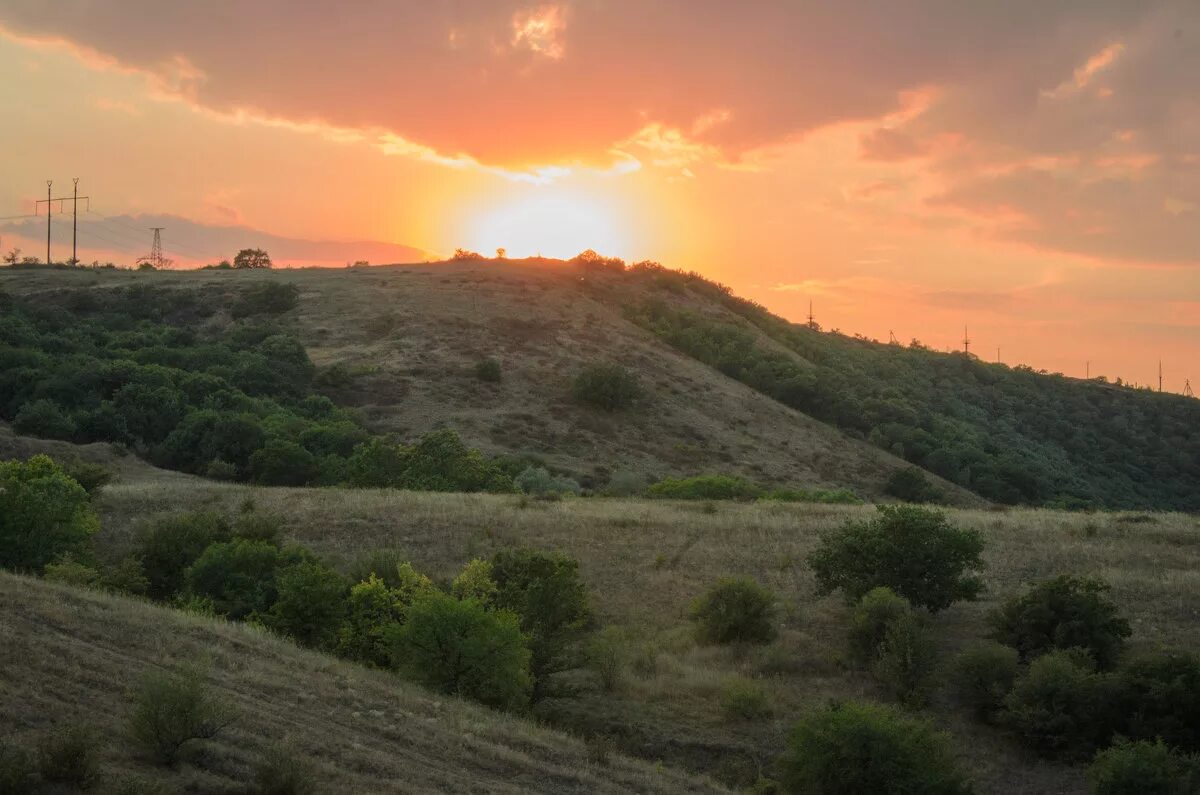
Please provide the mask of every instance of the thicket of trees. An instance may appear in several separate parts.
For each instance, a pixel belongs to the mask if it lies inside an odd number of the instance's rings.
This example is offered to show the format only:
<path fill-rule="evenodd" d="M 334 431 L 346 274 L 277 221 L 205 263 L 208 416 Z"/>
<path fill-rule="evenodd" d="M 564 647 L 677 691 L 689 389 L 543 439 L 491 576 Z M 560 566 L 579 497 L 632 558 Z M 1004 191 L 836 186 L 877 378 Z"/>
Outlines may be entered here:
<path fill-rule="evenodd" d="M 128 445 L 161 466 L 216 478 L 289 486 L 340 484 L 462 491 L 514 491 L 511 475 L 463 444 L 452 430 L 436 431 L 409 447 L 371 436 L 354 417 L 312 389 L 316 371 L 303 346 L 276 319 L 297 305 L 295 287 L 267 281 L 236 289 L 174 289 L 141 285 L 97 291 L 64 291 L 28 300 L 0 295 L 0 416 L 21 433 L 82 443 L 105 441 Z M 201 330 L 202 321 L 223 310 L 235 320 L 219 332 Z"/>
<path fill-rule="evenodd" d="M 1200 402 L 1182 396 L 1153 393 L 1095 381 L 1087 383 L 1022 367 L 1012 368 L 959 354 L 941 354 L 920 345 L 888 345 L 792 324 L 698 276 L 649 267 L 635 267 L 612 279 L 589 279 L 582 284 L 623 307 L 628 317 L 680 350 L 787 405 L 842 428 L 943 477 L 998 502 L 1058 506 L 1200 510 Z M 689 295 L 718 303 L 738 317 L 719 319 L 678 298 Z M 760 333 L 783 346 L 782 350 L 761 341 Z"/>

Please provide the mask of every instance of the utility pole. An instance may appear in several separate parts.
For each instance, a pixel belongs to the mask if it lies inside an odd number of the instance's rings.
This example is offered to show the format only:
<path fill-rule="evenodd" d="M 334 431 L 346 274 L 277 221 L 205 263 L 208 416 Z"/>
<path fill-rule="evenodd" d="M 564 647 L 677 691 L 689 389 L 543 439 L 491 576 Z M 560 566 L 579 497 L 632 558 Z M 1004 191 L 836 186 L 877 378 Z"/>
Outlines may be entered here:
<path fill-rule="evenodd" d="M 999 346 L 997 346 L 996 353 L 996 360 L 997 364 L 1001 364 L 1001 350 Z"/>
<path fill-rule="evenodd" d="M 1158 391 L 1161 393 L 1163 390 L 1163 378 L 1162 363 L 1160 358 L 1158 366 Z"/>
<path fill-rule="evenodd" d="M 47 265 L 51 264 L 51 224 L 52 206 L 55 201 L 59 203 L 61 213 L 62 203 L 69 200 L 73 202 L 73 215 L 72 264 L 77 264 L 77 204 L 80 199 L 91 201 L 89 196 L 78 196 L 78 178 L 74 178 L 74 189 L 72 197 L 53 197 L 51 192 L 52 180 L 47 180 L 47 199 L 36 202 L 35 209 L 43 203 L 47 204 Z"/>
<path fill-rule="evenodd" d="M 963 341 L 964 345 L 964 353 L 969 356 L 969 348 L 971 341 L 969 338 L 967 326 L 964 324 L 964 337 Z"/>
<path fill-rule="evenodd" d="M 813 311 L 813 303 L 810 298 L 809 305 L 809 309 L 807 319 L 807 324 L 810 329 L 815 329 L 816 325 L 814 316 Z"/>

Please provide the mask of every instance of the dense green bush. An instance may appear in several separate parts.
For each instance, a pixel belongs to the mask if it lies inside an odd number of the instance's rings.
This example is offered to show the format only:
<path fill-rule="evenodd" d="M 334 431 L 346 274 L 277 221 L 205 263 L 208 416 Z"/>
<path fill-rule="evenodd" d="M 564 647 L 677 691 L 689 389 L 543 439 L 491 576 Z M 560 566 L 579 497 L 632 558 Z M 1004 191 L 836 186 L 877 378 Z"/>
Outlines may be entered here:
<path fill-rule="evenodd" d="M 1179 754 L 1160 740 L 1156 741 L 1122 742 L 1098 753 L 1088 769 L 1088 778 L 1094 795 L 1193 795 L 1200 790 L 1200 758 Z"/>
<path fill-rule="evenodd" d="M 524 493 L 537 496 L 543 496 L 567 494 L 579 494 L 581 490 L 580 484 L 571 478 L 554 476 L 545 468 L 532 466 L 526 468 L 514 478 L 514 483 L 517 488 Z"/>
<path fill-rule="evenodd" d="M 765 493 L 759 498 L 767 501 L 830 504 L 862 504 L 863 500 L 852 491 L 848 489 L 796 489 L 784 488 L 782 489 L 775 489 Z"/>
<path fill-rule="evenodd" d="M 295 285 L 270 281 L 243 288 L 231 308 L 231 314 L 236 319 L 263 314 L 277 315 L 289 311 L 297 306 L 300 292 Z"/>
<path fill-rule="evenodd" d="M 980 556 L 984 543 L 978 532 L 952 527 L 941 512 L 913 506 L 878 506 L 878 516 L 868 521 L 849 521 L 836 530 L 822 534 L 820 544 L 806 559 L 815 572 L 819 592 L 824 595 L 840 588 L 848 600 L 856 600 L 872 588 L 886 586 L 915 604 L 936 613 L 959 600 L 973 600 L 982 589 L 982 582 L 976 573 L 984 567 Z"/>
<path fill-rule="evenodd" d="M 481 381 L 488 382 L 497 382 L 501 381 L 502 375 L 501 363 L 496 358 L 488 358 L 478 362 L 474 368 L 474 373 L 476 378 Z"/>
<path fill-rule="evenodd" d="M 907 707 L 919 708 L 927 702 L 937 667 L 937 650 L 928 628 L 926 615 L 911 610 L 889 623 L 872 669 L 874 675 L 894 697 Z"/>
<path fill-rule="evenodd" d="M 458 599 L 473 599 L 485 606 L 491 606 L 495 601 L 499 589 L 493 577 L 493 564 L 489 561 L 481 559 L 473 559 L 466 564 L 463 570 L 451 583 L 450 593 Z"/>
<path fill-rule="evenodd" d="M 217 542 L 208 547 L 186 571 L 187 590 L 192 595 L 209 599 L 218 614 L 236 620 L 267 612 L 277 599 L 276 573 L 289 562 L 299 562 L 295 553 L 285 553 L 271 543 L 246 539 L 236 539 L 226 542 Z"/>
<path fill-rule="evenodd" d="M 162 764 L 173 765 L 186 745 L 199 740 L 211 739 L 233 722 L 237 714 L 223 701 L 212 693 L 202 672 L 197 669 L 187 668 L 171 671 L 155 668 L 144 673 L 131 694 L 132 708 L 129 717 L 129 734 L 141 749 Z"/>
<path fill-rule="evenodd" d="M 712 588 L 692 604 L 691 617 L 697 622 L 697 635 L 701 642 L 717 644 L 744 643 L 764 644 L 774 639 L 776 631 L 773 621 L 775 598 L 772 592 L 751 578 L 723 578 Z"/>
<path fill-rule="evenodd" d="M 651 485 L 646 491 L 647 496 L 670 499 L 723 500 L 754 500 L 764 493 L 760 487 L 740 477 L 721 475 L 704 475 L 687 478 L 665 478 Z"/>
<path fill-rule="evenodd" d="M 943 492 L 931 482 L 924 471 L 915 466 L 894 470 L 885 483 L 884 490 L 886 494 L 911 503 L 931 503 L 941 501 L 944 496 Z"/>
<path fill-rule="evenodd" d="M 290 637 L 302 645 L 314 648 L 331 649 L 336 645 L 338 634 L 346 615 L 348 584 L 343 577 L 316 561 L 303 561 L 278 571 L 275 584 L 277 596 L 264 618 L 264 622 L 274 630 Z"/>
<path fill-rule="evenodd" d="M 1023 660 L 1028 660 L 1053 649 L 1082 648 L 1089 652 L 1099 667 L 1108 668 L 1113 666 L 1131 630 L 1127 621 L 1119 615 L 1118 608 L 1107 596 L 1110 586 L 1097 579 L 1060 575 L 1031 587 L 1025 594 L 1008 599 L 992 617 L 995 639 L 1018 650 Z"/>
<path fill-rule="evenodd" d="M 1173 747 L 1200 753 L 1200 658 L 1194 652 L 1176 651 L 1161 651 L 1154 653 L 1144 653 L 1123 662 L 1117 672 L 1125 716 L 1122 733 L 1130 738 L 1151 740 L 1159 737 Z"/>
<path fill-rule="evenodd" d="M 643 494 L 647 487 L 647 479 L 644 474 L 627 469 L 619 469 L 612 474 L 604 491 L 606 495 L 618 497 L 631 497 Z"/>
<path fill-rule="evenodd" d="M 518 617 L 521 631 L 525 633 L 531 654 L 530 671 L 533 677 L 533 696 L 538 699 L 545 694 L 549 675 L 575 666 L 568 655 L 592 618 L 587 589 L 580 576 L 578 562 L 563 554 L 544 552 L 523 547 L 501 549 L 492 559 L 491 577 L 497 587 L 492 603 L 499 610 L 511 612 Z"/>
<path fill-rule="evenodd" d="M 889 588 L 880 586 L 865 593 L 855 607 L 850 619 L 849 633 L 849 645 L 852 658 L 861 663 L 870 663 L 877 659 L 880 647 L 886 637 L 889 626 L 899 619 L 911 613 L 912 609 L 908 601 Z"/>
<path fill-rule="evenodd" d="M 59 727 L 43 737 L 38 746 L 37 760 L 39 773 L 42 781 L 71 786 L 78 790 L 89 789 L 100 780 L 101 774 L 99 737 L 94 729 L 76 724 Z"/>
<path fill-rule="evenodd" d="M 787 749 L 779 761 L 780 781 L 785 792 L 857 795 L 868 793 L 875 795 L 965 795 L 973 790 L 956 765 L 947 735 L 935 731 L 927 722 L 905 717 L 883 706 L 847 702 L 816 711 L 803 718 L 792 731 Z"/>
<path fill-rule="evenodd" d="M 390 661 L 386 634 L 389 628 L 402 624 L 412 599 L 410 591 L 388 585 L 384 580 L 371 573 L 362 581 L 352 587 L 348 595 L 345 621 L 338 630 L 337 651 L 339 655 L 373 667 L 387 667 Z"/>
<path fill-rule="evenodd" d="M 285 440 L 276 439 L 269 441 L 249 457 L 248 468 L 250 476 L 254 482 L 264 485 L 275 486 L 303 486 L 314 482 L 320 474 L 320 467 L 316 457 L 297 443 Z"/>
<path fill-rule="evenodd" d="M 467 447 L 452 429 L 443 429 L 427 434 L 411 447 L 390 444 L 381 440 L 376 440 L 357 446 L 349 461 L 349 481 L 351 485 L 361 487 L 387 487 L 434 491 L 464 491 L 511 492 L 515 489 L 511 476 L 505 473 L 497 462 L 486 458 L 478 450 Z"/>
<path fill-rule="evenodd" d="M 167 515 L 150 521 L 140 530 L 137 548 L 149 585 L 147 592 L 152 599 L 164 600 L 182 591 L 185 584 L 185 572 L 211 544 L 231 539 L 232 532 L 229 522 L 223 517 L 214 513 L 180 513 Z"/>
<path fill-rule="evenodd" d="M 101 574 L 96 568 L 75 560 L 71 555 L 67 555 L 54 562 L 46 564 L 42 573 L 44 580 L 69 585 L 74 587 L 89 588 L 99 587 L 101 579 Z"/>
<path fill-rule="evenodd" d="M 631 408 L 643 395 L 639 380 L 635 374 L 620 365 L 610 363 L 590 365 L 577 374 L 572 384 L 572 393 L 576 401 L 610 412 L 615 412 Z"/>
<path fill-rule="evenodd" d="M 13 427 L 18 433 L 52 439 L 70 440 L 76 435 L 76 424 L 72 417 L 53 401 L 44 399 L 24 403 L 13 419 Z"/>
<path fill-rule="evenodd" d="M 960 654 L 955 661 L 952 678 L 958 700 L 973 711 L 978 719 L 988 722 L 993 721 L 1003 706 L 1004 699 L 1011 690 L 1020 670 L 1019 655 L 1015 649 L 992 641 L 981 641 L 969 647 Z"/>
<path fill-rule="evenodd" d="M 1094 671 L 1094 665 L 1084 649 L 1052 651 L 1034 660 L 1024 674 L 1017 679 L 1011 691 L 1005 698 L 1001 722 L 1010 728 L 1029 747 L 1046 756 L 1072 758 L 1085 757 L 1109 743 L 1121 719 L 1118 686 L 1112 676 Z"/>
<path fill-rule="evenodd" d="M 531 681 L 529 669 L 530 653 L 517 616 L 507 611 L 490 611 L 473 600 L 458 600 L 437 590 L 419 596 L 408 609 L 405 623 L 387 628 L 386 637 L 393 664 L 417 681 L 440 692 L 466 697 L 495 708 L 518 709 L 528 704 Z"/>
<path fill-rule="evenodd" d="M 40 572 L 45 565 L 64 555 L 84 555 L 89 551 L 91 537 L 100 527 L 85 489 L 65 473 L 63 469 L 47 456 L 37 455 L 26 461 L 0 461 L 0 567 L 29 572 Z"/>
<path fill-rule="evenodd" d="M 761 719 L 770 715 L 771 709 L 767 694 L 760 683 L 740 677 L 735 677 L 726 681 L 722 686 L 720 693 L 721 710 L 726 719 L 747 721 Z"/>

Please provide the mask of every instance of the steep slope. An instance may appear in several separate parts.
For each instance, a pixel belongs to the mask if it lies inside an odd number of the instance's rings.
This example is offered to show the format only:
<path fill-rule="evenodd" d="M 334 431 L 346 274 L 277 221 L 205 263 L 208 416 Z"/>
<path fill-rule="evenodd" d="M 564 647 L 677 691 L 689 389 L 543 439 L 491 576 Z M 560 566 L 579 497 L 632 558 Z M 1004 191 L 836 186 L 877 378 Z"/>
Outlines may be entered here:
<path fill-rule="evenodd" d="M 393 677 L 300 649 L 246 625 L 226 623 L 136 601 L 73 589 L 0 572 L 3 640 L 0 646 L 0 712 L 7 741 L 31 742 L 38 732 L 62 724 L 91 726 L 105 738 L 104 766 L 107 776 L 132 773 L 188 792 L 242 792 L 252 766 L 274 743 L 285 741 L 312 766 L 320 792 L 719 792 L 712 782 L 613 754 L 602 764 L 590 760 L 588 747 L 578 740 L 463 702 L 433 696 Z M 145 670 L 166 664 L 205 661 L 213 690 L 233 705 L 240 715 L 234 725 L 178 771 L 150 766 L 124 740 L 123 722 L 129 710 L 128 690 Z"/>
<path fill-rule="evenodd" d="M 887 477 L 904 463 L 899 458 L 790 408 L 680 352 L 624 317 L 620 308 L 596 298 L 577 270 L 560 262 L 483 263 L 477 262 L 371 268 L 291 270 L 267 273 L 227 272 L 134 273 L 115 271 L 0 270 L 0 288 L 34 301 L 68 307 L 81 305 L 80 292 L 137 286 L 165 290 L 201 290 L 206 297 L 237 292 L 266 281 L 295 285 L 301 292 L 298 307 L 277 319 L 301 340 L 319 369 L 318 387 L 340 404 L 356 407 L 370 429 L 411 439 L 435 427 L 452 426 L 470 443 L 490 453 L 531 454 L 593 486 L 603 486 L 615 470 L 631 470 L 649 477 L 712 472 L 740 474 L 770 485 L 849 487 L 868 499 L 880 496 Z M 631 411 L 610 414 L 580 406 L 570 399 L 571 380 L 588 364 L 616 361 L 638 373 L 648 397 Z M 488 384 L 475 377 L 474 366 L 488 356 L 501 361 L 502 381 Z M 203 322 L 214 332 L 233 321 L 223 314 Z M 974 502 L 971 494 L 949 487 L 952 500 Z"/>

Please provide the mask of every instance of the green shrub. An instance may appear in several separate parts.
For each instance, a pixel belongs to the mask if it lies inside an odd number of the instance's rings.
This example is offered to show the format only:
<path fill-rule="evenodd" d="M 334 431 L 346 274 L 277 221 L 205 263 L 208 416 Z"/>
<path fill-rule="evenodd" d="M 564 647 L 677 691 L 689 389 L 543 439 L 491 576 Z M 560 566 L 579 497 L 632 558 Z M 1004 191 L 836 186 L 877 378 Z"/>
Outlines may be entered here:
<path fill-rule="evenodd" d="M 1046 756 L 1072 758 L 1087 756 L 1110 741 L 1120 721 L 1120 707 L 1116 685 L 1111 676 L 1096 671 L 1085 649 L 1052 651 L 1034 660 L 1024 674 L 1017 679 L 1011 691 L 1005 698 L 1001 722 L 1011 728 L 1027 746 Z"/>
<path fill-rule="evenodd" d="M 1161 740 L 1156 741 L 1121 742 L 1097 754 L 1087 772 L 1093 795 L 1192 795 L 1200 790 L 1200 758 L 1179 754 Z"/>
<path fill-rule="evenodd" d="M 72 417 L 60 406 L 51 400 L 41 399 L 27 402 L 20 408 L 13 421 L 14 430 L 22 434 L 50 439 L 71 440 L 76 432 L 76 424 Z"/>
<path fill-rule="evenodd" d="M 491 576 L 497 587 L 494 604 L 497 609 L 510 611 L 519 618 L 521 630 L 526 634 L 531 655 L 530 670 L 533 677 L 533 697 L 538 698 L 545 694 L 549 675 L 574 667 L 568 653 L 591 619 L 587 589 L 580 576 L 577 561 L 563 554 L 544 552 L 527 548 L 507 548 L 493 556 Z"/>
<path fill-rule="evenodd" d="M 149 589 L 149 580 L 146 575 L 141 559 L 132 555 L 122 559 L 116 564 L 101 572 L 100 584 L 103 589 L 116 593 L 134 596 L 143 596 L 147 594 Z"/>
<path fill-rule="evenodd" d="M 657 498 L 695 500 L 754 500 L 762 494 L 762 489 L 743 478 L 723 475 L 703 475 L 689 478 L 666 478 L 650 486 L 646 491 L 648 496 Z"/>
<path fill-rule="evenodd" d="M 320 473 L 319 462 L 313 454 L 295 442 L 275 439 L 269 441 L 250 456 L 248 468 L 251 479 L 256 483 L 272 486 L 302 486 L 310 484 L 317 479 Z"/>
<path fill-rule="evenodd" d="M 692 604 L 691 616 L 697 623 L 697 634 L 701 642 L 717 644 L 743 643 L 764 644 L 774 639 L 776 632 L 773 622 L 775 597 L 771 591 L 751 578 L 723 578 L 711 589 Z"/>
<path fill-rule="evenodd" d="M 623 497 L 631 497 L 643 494 L 647 487 L 647 479 L 643 474 L 626 469 L 621 469 L 612 474 L 604 491 L 608 496 Z"/>
<path fill-rule="evenodd" d="M 490 561 L 479 559 L 474 559 L 468 562 L 461 573 L 452 581 L 450 591 L 455 598 L 462 599 L 473 599 L 485 606 L 490 606 L 494 601 L 499 588 L 492 576 L 493 566 Z"/>
<path fill-rule="evenodd" d="M 940 511 L 905 505 L 901 506 L 878 506 L 878 516 L 868 521 L 849 521 L 835 531 L 823 533 L 819 545 L 807 558 L 816 576 L 819 593 L 824 595 L 840 588 L 848 600 L 856 600 L 872 588 L 886 586 L 916 605 L 937 613 L 957 600 L 974 600 L 984 586 L 977 574 L 984 566 L 980 556 L 984 543 L 977 531 L 954 528 Z"/>
<path fill-rule="evenodd" d="M 314 780 L 314 767 L 307 756 L 284 744 L 277 744 L 270 747 L 253 767 L 251 792 L 255 795 L 308 795 L 318 792 L 317 786 Z"/>
<path fill-rule="evenodd" d="M 526 494 L 541 496 L 564 494 L 579 494 L 581 490 L 580 484 L 571 478 L 553 476 L 546 468 L 530 466 L 524 470 L 514 478 L 514 483 L 519 490 Z"/>
<path fill-rule="evenodd" d="M 852 491 L 847 489 L 774 489 L 762 495 L 760 499 L 771 501 L 828 504 L 862 504 L 863 500 Z"/>
<path fill-rule="evenodd" d="M 740 677 L 734 677 L 727 680 L 721 688 L 720 697 L 721 710 L 726 719 L 747 721 L 765 718 L 772 713 L 766 692 L 760 683 Z"/>
<path fill-rule="evenodd" d="M 517 709 L 528 703 L 531 681 L 529 666 L 531 656 L 517 616 L 507 611 L 489 611 L 473 600 L 460 601 L 436 590 L 421 595 L 408 609 L 405 624 L 390 626 L 385 632 L 393 664 L 421 683 L 440 692 L 465 697 L 496 708 Z"/>
<path fill-rule="evenodd" d="M 1121 733 L 1131 738 L 1151 740 L 1159 737 L 1173 747 L 1194 752 L 1200 752 L 1200 658 L 1194 653 L 1182 651 L 1161 651 L 1156 653 L 1145 653 L 1123 662 L 1117 672 L 1126 719 Z"/>
<path fill-rule="evenodd" d="M 8 793 L 12 795 L 31 795 L 38 791 L 37 768 L 33 755 L 26 749 L 3 739 L 0 743 L 0 793 Z"/>
<path fill-rule="evenodd" d="M 98 735 L 90 728 L 76 725 L 56 729 L 44 737 L 38 745 L 37 761 L 39 773 L 42 781 L 70 785 L 78 789 L 88 789 L 97 784 L 100 778 L 100 747 Z"/>
<path fill-rule="evenodd" d="M 210 598 L 217 613 L 235 620 L 244 619 L 255 613 L 265 613 L 277 599 L 276 574 L 284 561 L 280 549 L 269 542 L 235 539 L 210 545 L 186 571 L 188 591 L 193 595 Z"/>
<path fill-rule="evenodd" d="M 927 503 L 940 502 L 944 497 L 943 491 L 932 483 L 924 471 L 916 467 L 909 467 L 895 470 L 889 477 L 884 486 L 884 493 L 909 503 Z"/>
<path fill-rule="evenodd" d="M 65 473 L 81 485 L 90 497 L 95 497 L 105 485 L 109 484 L 113 478 L 113 473 L 102 465 L 87 462 L 79 458 L 75 458 L 64 461 L 61 465 Z"/>
<path fill-rule="evenodd" d="M 886 707 L 848 702 L 834 705 L 806 716 L 792 730 L 787 749 L 779 761 L 780 781 L 785 792 L 860 795 L 867 793 L 874 795 L 958 795 L 972 792 L 972 788 L 955 764 L 948 736 L 933 729 L 928 722 L 905 717 Z"/>
<path fill-rule="evenodd" d="M 609 412 L 621 411 L 632 407 L 642 395 L 642 391 L 639 380 L 635 374 L 620 365 L 610 363 L 590 365 L 577 374 L 572 385 L 572 396 L 579 402 Z"/>
<path fill-rule="evenodd" d="M 48 581 L 84 588 L 94 588 L 99 586 L 101 582 L 101 573 L 94 568 L 76 560 L 68 554 L 56 562 L 46 564 L 43 570 L 43 578 Z"/>
<path fill-rule="evenodd" d="M 623 632 L 618 627 L 608 626 L 593 635 L 588 639 L 586 647 L 586 657 L 588 666 L 596 673 L 602 689 L 606 692 L 613 692 L 619 686 L 624 668 L 627 664 L 628 652 L 628 645 Z"/>
<path fill-rule="evenodd" d="M 214 513 L 180 513 L 159 517 L 142 527 L 137 544 L 137 553 L 141 559 L 149 583 L 148 594 L 153 599 L 164 600 L 176 595 L 185 587 L 185 571 L 211 544 L 231 539 L 231 529 L 226 518 Z"/>
<path fill-rule="evenodd" d="M 301 645 L 314 648 L 327 649 L 334 647 L 347 610 L 348 583 L 337 573 L 315 561 L 303 561 L 279 571 L 276 578 L 277 597 L 264 618 L 264 622 L 272 629 L 292 638 Z"/>
<path fill-rule="evenodd" d="M 92 535 L 99 529 L 99 523 L 84 489 L 47 456 L 37 455 L 26 461 L 0 461 L 0 567 L 27 572 L 40 572 L 46 564 L 64 555 L 87 553 Z"/>
<path fill-rule="evenodd" d="M 501 381 L 502 375 L 501 364 L 496 358 L 488 358 L 478 362 L 474 368 L 474 373 L 476 378 L 481 381 L 488 382 L 497 382 Z"/>
<path fill-rule="evenodd" d="M 366 579 L 351 587 L 347 601 L 345 620 L 338 631 L 337 650 L 339 655 L 373 667 L 387 667 L 390 661 L 386 636 L 388 629 L 403 622 L 408 607 L 411 601 L 403 590 L 391 587 L 372 572 Z"/>
<path fill-rule="evenodd" d="M 236 319 L 263 314 L 277 315 L 291 310 L 298 304 L 299 290 L 293 285 L 274 282 L 265 282 L 243 290 L 231 307 L 231 314 Z"/>
<path fill-rule="evenodd" d="M 953 668 L 952 679 L 959 701 L 972 709 L 978 719 L 988 722 L 994 720 L 1003 706 L 1004 699 L 1011 690 L 1019 672 L 1019 656 L 1016 650 L 992 641 L 980 641 L 963 651 L 956 660 Z"/>
<path fill-rule="evenodd" d="M 992 617 L 995 639 L 1018 650 L 1024 661 L 1054 649 L 1081 648 L 1088 650 L 1099 667 L 1106 670 L 1114 665 L 1125 640 L 1131 632 L 1128 622 L 1119 615 L 1116 605 L 1106 595 L 1110 586 L 1097 579 L 1061 575 L 1031 587 L 1025 594 L 1008 599 Z"/>
<path fill-rule="evenodd" d="M 890 625 L 900 618 L 911 613 L 912 609 L 907 600 L 895 594 L 889 587 L 877 587 L 863 595 L 855 607 L 850 620 L 849 641 L 851 657 L 859 663 L 872 663 L 877 657 Z"/>
<path fill-rule="evenodd" d="M 130 736 L 141 749 L 162 764 L 173 765 L 184 747 L 193 741 L 211 739 L 234 721 L 235 714 L 231 708 L 212 694 L 202 673 L 198 669 L 187 668 L 176 671 L 153 669 L 144 674 L 131 694 L 133 704 L 129 719 Z"/>
<path fill-rule="evenodd" d="M 937 664 L 937 650 L 929 632 L 925 615 L 910 611 L 889 623 L 872 669 L 877 679 L 888 688 L 892 695 L 908 708 L 919 708 L 927 702 Z"/>

